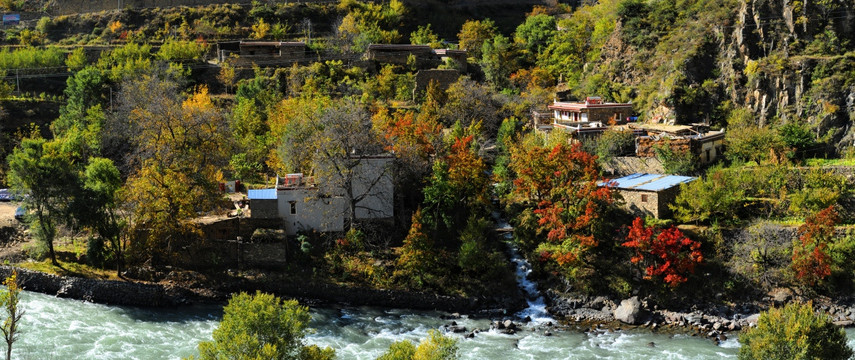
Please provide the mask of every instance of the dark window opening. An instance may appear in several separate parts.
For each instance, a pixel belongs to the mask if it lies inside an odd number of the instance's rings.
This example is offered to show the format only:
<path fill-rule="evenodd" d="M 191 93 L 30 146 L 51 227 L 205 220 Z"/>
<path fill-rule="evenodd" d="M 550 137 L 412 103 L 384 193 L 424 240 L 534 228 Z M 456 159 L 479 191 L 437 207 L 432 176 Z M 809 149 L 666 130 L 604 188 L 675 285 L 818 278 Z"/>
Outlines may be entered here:
<path fill-rule="evenodd" d="M 641 197 L 641 201 L 643 202 L 647 202 L 648 200 L 648 195 L 644 194 L 642 194 Z"/>
<path fill-rule="evenodd" d="M 295 201 L 291 201 L 289 202 L 290 206 L 290 213 L 291 215 L 295 215 L 296 213 L 296 203 Z"/>

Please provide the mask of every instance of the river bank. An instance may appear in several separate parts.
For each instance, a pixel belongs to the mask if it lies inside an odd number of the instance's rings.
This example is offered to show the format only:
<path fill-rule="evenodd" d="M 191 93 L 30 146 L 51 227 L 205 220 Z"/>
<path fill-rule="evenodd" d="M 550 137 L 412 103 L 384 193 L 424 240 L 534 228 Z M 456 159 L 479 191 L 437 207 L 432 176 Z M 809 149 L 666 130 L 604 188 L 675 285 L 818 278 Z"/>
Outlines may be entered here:
<path fill-rule="evenodd" d="M 227 280 L 219 278 L 201 283 L 197 281 L 198 277 L 188 278 L 187 274 L 167 276 L 167 280 L 157 283 L 92 279 L 68 276 L 61 276 L 10 266 L 0 266 L 0 276 L 7 277 L 16 269 L 23 289 L 64 298 L 68 298 L 103 304 L 145 307 L 163 307 L 226 302 L 232 293 L 243 291 L 250 292 L 258 290 L 289 298 L 295 298 L 306 304 L 313 305 L 371 306 L 421 310 L 430 310 L 486 316 L 515 312 L 523 308 L 525 304 L 522 297 L 496 296 L 466 297 L 383 289 L 373 289 L 307 281 L 299 282 L 270 274 L 255 275 L 256 279 L 234 278 Z M 214 281 L 218 282 L 217 286 L 211 285 Z M 177 280 L 183 277 L 186 281 Z"/>

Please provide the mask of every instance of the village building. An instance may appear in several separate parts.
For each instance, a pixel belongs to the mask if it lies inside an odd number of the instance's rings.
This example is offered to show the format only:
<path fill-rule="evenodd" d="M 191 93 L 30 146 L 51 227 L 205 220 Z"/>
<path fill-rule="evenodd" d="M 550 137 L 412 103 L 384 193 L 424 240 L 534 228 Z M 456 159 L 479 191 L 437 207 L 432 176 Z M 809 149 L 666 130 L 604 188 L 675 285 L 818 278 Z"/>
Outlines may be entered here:
<path fill-rule="evenodd" d="M 632 103 L 617 103 L 605 102 L 599 97 L 588 97 L 582 102 L 563 102 L 555 101 L 547 108 L 553 112 L 553 119 L 556 126 L 575 124 L 594 123 L 607 124 L 616 123 L 621 124 L 626 122 L 628 117 L 632 116 L 633 108 Z"/>
<path fill-rule="evenodd" d="M 404 66 L 409 64 L 411 57 L 415 58 L 415 64 L 418 69 L 430 69 L 435 68 L 449 60 L 455 62 L 456 70 L 462 71 L 466 71 L 467 63 L 467 52 L 462 50 L 440 49 L 434 49 L 427 45 L 397 44 L 370 44 L 367 49 L 365 55 L 365 59 L 371 61 L 382 64 L 391 64 Z"/>
<path fill-rule="evenodd" d="M 673 215 L 669 205 L 673 204 L 680 190 L 680 184 L 687 183 L 695 180 L 696 178 L 686 176 L 637 173 L 601 183 L 600 186 L 610 186 L 617 190 L 625 201 L 624 207 L 630 212 L 638 216 L 651 216 L 658 219 L 669 218 Z"/>
<path fill-rule="evenodd" d="M 656 146 L 666 146 L 675 152 L 688 152 L 694 155 L 702 165 L 713 162 L 723 155 L 725 133 L 723 129 L 718 131 L 710 131 L 708 127 L 702 124 L 684 125 L 639 124 L 633 126 L 647 131 L 647 135 L 638 137 L 636 141 L 636 155 L 640 157 L 654 157 Z"/>
<path fill-rule="evenodd" d="M 259 65 L 270 64 L 276 65 L 287 64 L 306 60 L 307 45 L 303 42 L 258 41 L 229 41 L 217 43 L 217 58 L 220 63 L 228 62 L 233 65 L 240 65 L 257 64 Z"/>
<path fill-rule="evenodd" d="M 331 179 L 320 185 L 311 177 L 305 177 L 301 172 L 277 178 L 275 188 L 248 190 L 248 196 L 250 203 L 250 217 L 256 219 L 282 219 L 286 235 L 294 235 L 302 231 L 335 232 L 343 231 L 350 205 L 344 195 L 345 187 Z M 391 155 L 361 156 L 358 165 L 352 169 L 351 179 L 353 198 L 355 202 L 354 214 L 356 219 L 362 221 L 390 221 L 394 215 L 394 188 L 388 167 L 393 158 Z"/>

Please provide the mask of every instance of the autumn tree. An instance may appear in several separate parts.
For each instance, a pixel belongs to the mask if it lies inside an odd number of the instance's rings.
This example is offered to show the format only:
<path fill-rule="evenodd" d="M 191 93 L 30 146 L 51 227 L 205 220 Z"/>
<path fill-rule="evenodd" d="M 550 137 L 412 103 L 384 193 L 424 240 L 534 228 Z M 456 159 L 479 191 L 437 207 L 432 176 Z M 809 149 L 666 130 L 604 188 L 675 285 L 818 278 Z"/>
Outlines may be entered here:
<path fill-rule="evenodd" d="M 673 226 L 660 231 L 654 236 L 655 229 L 644 225 L 643 219 L 637 217 L 633 222 L 629 230 L 626 240 L 622 246 L 634 249 L 636 254 L 630 259 L 633 264 L 641 264 L 645 269 L 644 278 L 649 280 L 655 277 L 661 277 L 670 287 L 675 287 L 687 281 L 687 275 L 693 272 L 696 265 L 700 263 L 703 259 L 700 249 L 700 243 L 684 236 L 680 230 Z"/>
<path fill-rule="evenodd" d="M 396 269 L 393 275 L 413 287 L 419 288 L 424 286 L 433 282 L 437 271 L 440 270 L 440 260 L 438 248 L 436 249 L 434 241 L 428 236 L 423 228 L 421 210 L 417 210 L 412 217 L 411 226 L 407 237 L 403 240 L 403 245 L 400 250 L 400 255 L 396 263 Z"/>
<path fill-rule="evenodd" d="M 433 173 L 424 189 L 424 221 L 431 231 L 431 235 L 441 239 L 445 245 L 456 244 L 456 236 L 463 227 L 470 216 L 484 216 L 488 211 L 489 205 L 488 184 L 489 180 L 486 174 L 486 166 L 483 160 L 477 153 L 473 147 L 473 134 L 455 138 L 448 155 L 434 162 Z M 477 127 L 473 127 L 470 132 L 476 131 Z"/>
<path fill-rule="evenodd" d="M 739 360 L 753 360 L 822 359 L 850 359 L 854 352 L 847 343 L 847 336 L 843 329 L 834 324 L 826 314 L 817 315 L 814 311 L 812 303 L 807 304 L 795 303 L 788 304 L 781 308 L 773 308 L 761 313 L 756 326 L 741 333 L 739 339 L 741 345 L 738 356 Z"/>
<path fill-rule="evenodd" d="M 839 221 L 839 216 L 832 205 L 825 209 L 807 217 L 804 224 L 798 228 L 799 239 L 794 243 L 792 257 L 792 268 L 797 279 L 805 285 L 813 286 L 821 282 L 831 274 L 832 262 L 829 250 L 834 241 L 835 236 L 834 231 L 835 224 Z"/>
<path fill-rule="evenodd" d="M 18 339 L 18 326 L 24 313 L 23 309 L 20 308 L 21 288 L 18 282 L 17 271 L 13 270 L 11 275 L 4 280 L 3 284 L 6 288 L 0 292 L 0 303 L 3 306 L 6 317 L 0 329 L 3 333 L 6 344 L 7 344 L 6 359 L 11 360 L 11 356 L 13 343 Z"/>
<path fill-rule="evenodd" d="M 467 51 L 470 57 L 477 59 L 481 59 L 481 51 L 483 43 L 488 40 L 494 38 L 498 32 L 497 28 L 494 22 L 488 18 L 484 20 L 467 20 L 462 26 L 458 34 L 459 46 L 461 50 Z"/>
<path fill-rule="evenodd" d="M 304 339 L 312 330 L 307 326 L 312 317 L 307 308 L 301 305 L 295 300 L 284 300 L 266 293 L 257 292 L 253 295 L 245 293 L 234 294 L 225 307 L 222 321 L 213 334 L 213 341 L 199 343 L 199 360 L 230 359 L 324 360 L 334 359 L 334 350 L 327 348 L 322 349 L 315 345 L 305 345 Z"/>
<path fill-rule="evenodd" d="M 613 203 L 611 189 L 600 185 L 599 169 L 593 156 L 581 150 L 581 144 L 568 145 L 562 142 L 548 147 L 528 139 L 512 151 L 510 167 L 516 175 L 513 194 L 516 203 L 532 210 L 523 212 L 515 218 L 523 232 L 533 231 L 537 238 L 534 243 L 536 251 L 553 260 L 572 277 L 589 261 L 585 257 L 590 250 L 598 246 L 604 222 L 601 216 Z M 545 242 L 538 239 L 545 234 Z"/>
<path fill-rule="evenodd" d="M 131 232 L 140 236 L 135 243 L 143 255 L 152 256 L 159 252 L 170 253 L 175 240 L 189 237 L 197 233 L 197 227 L 189 220 L 201 212 L 210 210 L 219 196 L 217 183 L 222 180 L 221 168 L 225 165 L 230 145 L 226 120 L 222 113 L 213 105 L 205 87 L 198 88 L 183 101 L 176 82 L 157 74 L 151 74 L 124 83 L 120 93 L 121 113 L 127 114 L 126 127 L 132 135 L 130 141 L 133 147 L 130 159 L 132 171 L 125 186 L 125 200 L 130 207 L 134 221 L 131 225 Z"/>

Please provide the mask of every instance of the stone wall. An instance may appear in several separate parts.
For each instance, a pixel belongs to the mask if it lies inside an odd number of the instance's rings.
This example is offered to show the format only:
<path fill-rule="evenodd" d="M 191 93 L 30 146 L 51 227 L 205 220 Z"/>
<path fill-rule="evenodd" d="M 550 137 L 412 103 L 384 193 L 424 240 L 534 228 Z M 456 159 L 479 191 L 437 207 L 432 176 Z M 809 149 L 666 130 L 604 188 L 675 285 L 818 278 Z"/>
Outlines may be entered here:
<path fill-rule="evenodd" d="M 691 152 L 696 153 L 692 147 L 693 145 L 691 139 L 685 138 L 667 138 L 645 137 L 638 137 L 636 145 L 636 155 L 640 157 L 655 157 L 654 147 L 666 144 L 670 144 L 672 151 L 677 152 Z"/>
<path fill-rule="evenodd" d="M 239 218 L 235 217 L 233 218 L 228 218 L 209 223 L 203 224 L 201 227 L 205 238 L 213 240 L 235 240 L 239 236 L 248 241 L 255 230 L 261 228 L 278 229 L 284 226 L 282 220 L 278 218 L 268 219 L 262 219 L 245 217 Z"/>
<path fill-rule="evenodd" d="M 622 157 L 615 157 L 608 161 L 604 166 L 604 170 L 616 177 L 630 175 L 636 173 L 663 174 L 665 173 L 664 167 L 661 161 L 655 157 L 647 157 L 626 156 Z"/>
<path fill-rule="evenodd" d="M 447 90 L 450 86 L 452 84 L 457 81 L 460 76 L 460 72 L 453 69 L 434 69 L 432 70 L 421 70 L 416 73 L 415 82 L 414 95 L 424 94 L 431 80 L 437 81 L 440 89 Z"/>
<path fill-rule="evenodd" d="M 186 246 L 177 252 L 177 261 L 183 267 L 193 269 L 218 269 L 241 268 L 268 269 L 280 269 L 288 266 L 288 254 L 289 246 L 296 247 L 292 240 L 270 243 L 255 243 L 244 241 L 239 242 L 235 240 L 203 240 Z"/>

